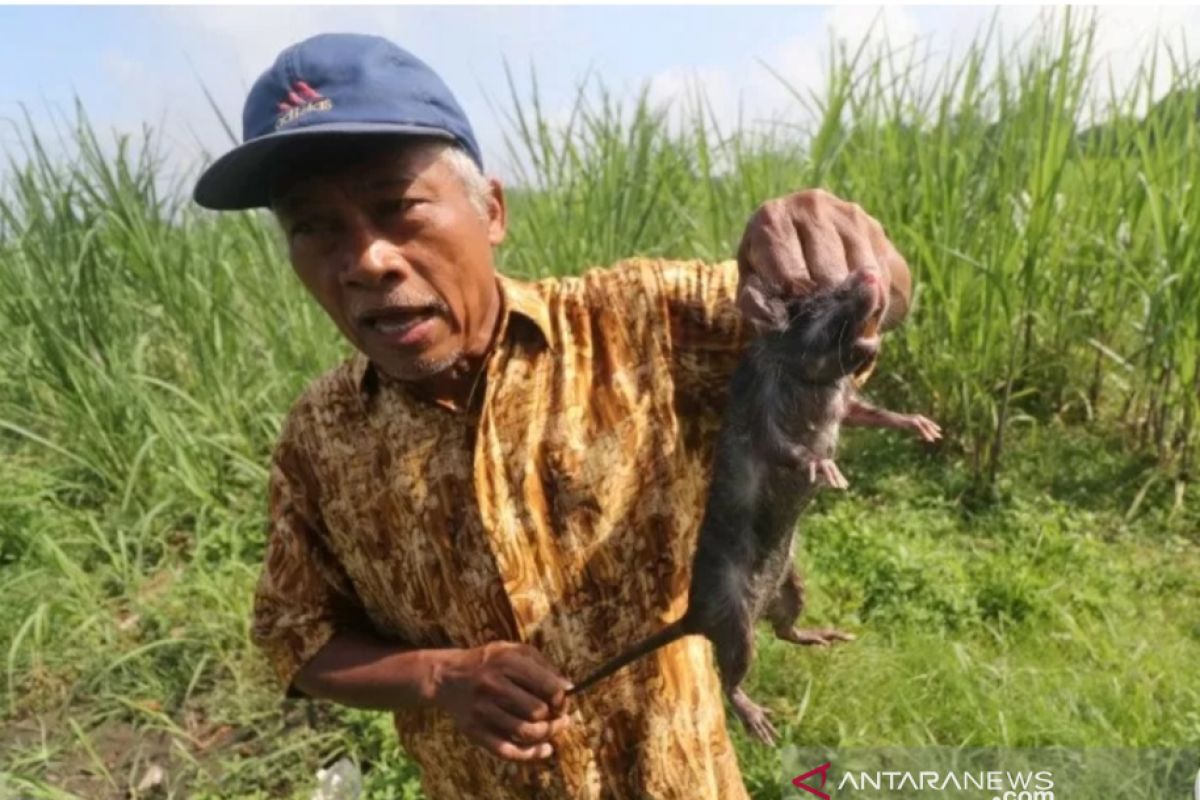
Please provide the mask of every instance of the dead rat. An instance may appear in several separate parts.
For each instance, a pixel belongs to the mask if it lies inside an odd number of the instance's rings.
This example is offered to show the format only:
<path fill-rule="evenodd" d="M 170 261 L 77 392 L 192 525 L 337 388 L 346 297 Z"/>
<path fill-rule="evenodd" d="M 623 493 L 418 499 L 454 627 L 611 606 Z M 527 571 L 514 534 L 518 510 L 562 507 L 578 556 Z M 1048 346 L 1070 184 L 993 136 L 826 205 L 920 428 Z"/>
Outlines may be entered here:
<path fill-rule="evenodd" d="M 764 334 L 751 344 L 731 379 L 729 400 L 714 452 L 712 479 L 694 556 L 687 610 L 683 617 L 614 658 L 575 685 L 569 694 L 580 693 L 625 665 L 687 634 L 703 634 L 713 642 L 723 687 L 738 716 L 755 737 L 771 745 L 778 734 L 765 713 L 740 687 L 753 657 L 753 625 L 765 615 L 779 638 L 800 644 L 821 644 L 854 638 L 837 630 L 802 631 L 794 625 L 803 608 L 803 585 L 793 562 L 794 533 L 799 513 L 821 480 L 838 489 L 848 485 L 833 459 L 841 423 L 908 428 L 930 441 L 940 437 L 940 429 L 924 417 L 902 415 L 874 408 L 854 397 L 852 376 L 878 357 L 880 323 L 888 298 L 878 273 L 859 269 L 837 285 L 788 303 L 789 322 L 782 331 Z"/>

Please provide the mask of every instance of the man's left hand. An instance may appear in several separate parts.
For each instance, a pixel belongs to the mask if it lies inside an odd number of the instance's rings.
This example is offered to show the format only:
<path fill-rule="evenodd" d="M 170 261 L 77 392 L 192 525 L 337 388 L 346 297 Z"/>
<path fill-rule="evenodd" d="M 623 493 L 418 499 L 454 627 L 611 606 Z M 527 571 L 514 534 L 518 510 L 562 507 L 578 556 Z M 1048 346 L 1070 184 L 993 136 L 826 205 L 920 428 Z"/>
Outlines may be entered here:
<path fill-rule="evenodd" d="M 852 270 L 867 268 L 879 271 L 888 287 L 889 305 L 882 324 L 885 329 L 895 326 L 906 316 L 911 299 L 911 277 L 907 263 L 887 237 L 881 224 L 860 207 L 820 189 L 809 189 L 762 203 L 749 220 L 738 251 L 739 282 L 737 304 L 744 317 L 759 331 L 778 330 L 786 323 L 785 301 L 840 282 Z"/>

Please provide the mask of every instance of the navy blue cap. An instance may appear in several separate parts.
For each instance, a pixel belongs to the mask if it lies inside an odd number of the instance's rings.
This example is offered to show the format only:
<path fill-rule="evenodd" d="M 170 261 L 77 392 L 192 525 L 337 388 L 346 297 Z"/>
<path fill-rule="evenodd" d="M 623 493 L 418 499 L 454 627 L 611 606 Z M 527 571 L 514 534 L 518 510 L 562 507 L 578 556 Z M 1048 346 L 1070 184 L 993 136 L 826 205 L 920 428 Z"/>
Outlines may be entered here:
<path fill-rule="evenodd" d="M 197 204 L 222 211 L 268 206 L 271 172 L 277 157 L 298 141 L 310 141 L 321 134 L 412 135 L 439 137 L 459 144 L 482 169 L 482 158 L 469 121 L 447 86 L 427 64 L 383 37 L 354 34 L 320 34 L 285 49 L 253 85 L 243 109 L 243 143 L 214 161 L 201 175 L 192 194 Z"/>

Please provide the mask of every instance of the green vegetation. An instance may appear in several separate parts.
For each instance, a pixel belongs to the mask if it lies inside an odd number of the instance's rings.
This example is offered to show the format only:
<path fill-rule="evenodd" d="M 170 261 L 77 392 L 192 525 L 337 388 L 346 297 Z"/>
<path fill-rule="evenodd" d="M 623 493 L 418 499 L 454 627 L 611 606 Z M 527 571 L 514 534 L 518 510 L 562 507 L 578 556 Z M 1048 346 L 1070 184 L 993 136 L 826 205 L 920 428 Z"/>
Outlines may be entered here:
<path fill-rule="evenodd" d="M 814 619 L 860 631 L 860 642 L 827 651 L 799 650 L 763 636 L 750 690 L 774 708 L 787 741 L 804 745 L 1200 746 L 1200 514 L 1194 487 L 1200 389 L 1200 168 L 1194 77 L 1180 65 L 1168 98 L 1152 107 L 1148 81 L 1112 99 L 1106 124 L 1085 130 L 1079 111 L 1091 70 L 1087 26 L 1058 25 L 1019 64 L 986 58 L 998 43 L 987 39 L 943 70 L 888 52 L 836 55 L 826 90 L 803 100 L 817 112 L 812 130 L 718 131 L 701 99 L 681 131 L 643 101 L 630 108 L 598 92 L 582 93 L 567 131 L 551 129 L 541 108 L 514 89 L 512 144 L 531 171 L 512 199 L 513 231 L 502 252 L 504 270 L 526 276 L 568 273 L 635 254 L 728 258 L 757 203 L 803 186 L 823 185 L 876 213 L 912 264 L 919 292 L 910 322 L 890 340 L 873 390 L 881 400 L 938 416 L 953 440 L 933 453 L 895 435 L 852 431 L 843 446 L 849 496 L 823 495 L 802 524 Z M 25 152 L 12 154 L 0 205 L 0 597 L 0 790 L 36 797 L 121 797 L 156 762 L 173 797 L 308 797 L 316 767 L 343 752 L 365 762 L 370 798 L 419 797 L 417 772 L 397 753 L 387 717 L 299 702 L 283 705 L 247 635 L 250 595 L 262 552 L 266 455 L 288 405 L 308 381 L 347 352 L 334 330 L 293 278 L 266 217 L 200 214 L 179 191 L 162 190 L 153 139 L 104 153 L 81 113 L 74 159 L 53 161 L 30 131 Z M 754 797 L 779 797 L 778 756 L 734 733 Z"/>

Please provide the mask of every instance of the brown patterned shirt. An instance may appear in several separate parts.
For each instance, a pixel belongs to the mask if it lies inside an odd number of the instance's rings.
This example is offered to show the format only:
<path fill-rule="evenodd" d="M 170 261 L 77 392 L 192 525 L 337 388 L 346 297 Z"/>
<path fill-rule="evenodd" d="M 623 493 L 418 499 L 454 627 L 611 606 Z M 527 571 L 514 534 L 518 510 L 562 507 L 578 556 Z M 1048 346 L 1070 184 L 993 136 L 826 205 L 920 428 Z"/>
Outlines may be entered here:
<path fill-rule="evenodd" d="M 504 309 L 474 410 L 456 410 L 422 400 L 357 356 L 315 381 L 290 412 L 274 456 L 270 492 L 271 535 L 254 608 L 253 634 L 286 686 L 339 626 L 358 627 L 411 647 L 477 646 L 493 640 L 525 641 L 538 648 L 569 678 L 580 679 L 605 660 L 685 611 L 691 558 L 705 500 L 711 454 L 729 379 L 749 334 L 734 306 L 737 265 L 634 259 L 578 276 L 527 283 L 498 275 Z M 503 761 L 465 739 L 446 716 L 431 708 L 398 712 L 394 722 L 403 746 L 422 769 L 425 794 L 435 800 L 531 798 L 672 798 L 736 800 L 747 796 L 727 732 L 721 692 L 707 639 L 692 636 L 668 645 L 572 700 L 573 724 L 554 738 L 555 755 L 534 764 Z"/>

